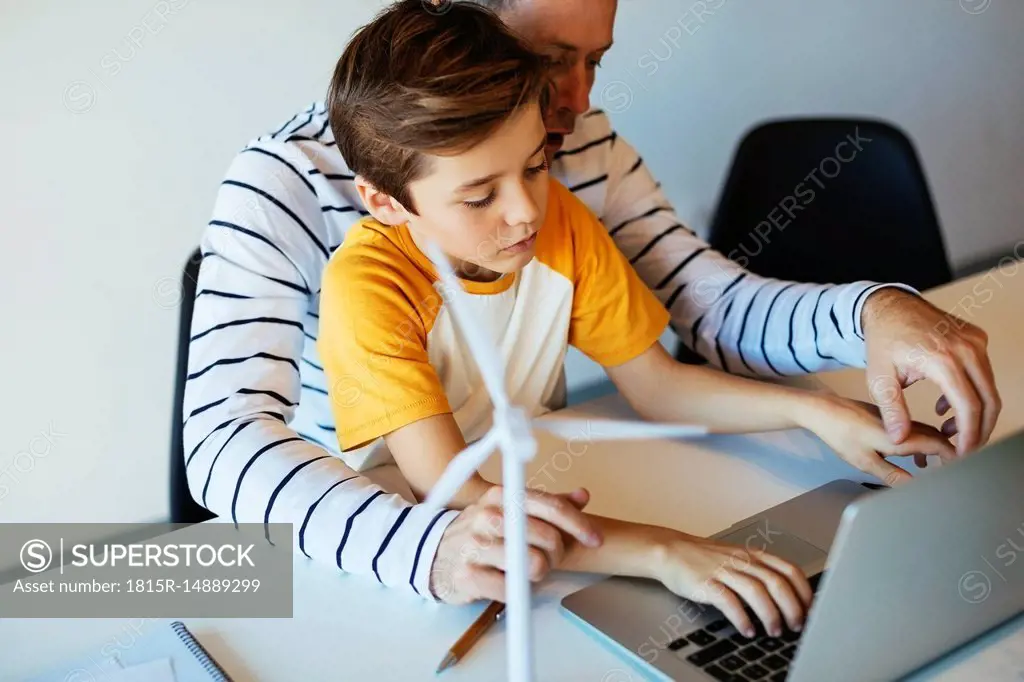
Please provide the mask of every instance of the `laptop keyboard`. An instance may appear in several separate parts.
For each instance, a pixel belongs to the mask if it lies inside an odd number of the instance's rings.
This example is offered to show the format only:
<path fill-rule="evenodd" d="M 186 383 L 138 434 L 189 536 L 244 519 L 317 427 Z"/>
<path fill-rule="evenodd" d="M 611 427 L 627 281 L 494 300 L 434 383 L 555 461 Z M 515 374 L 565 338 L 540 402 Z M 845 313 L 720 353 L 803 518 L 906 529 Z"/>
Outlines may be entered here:
<path fill-rule="evenodd" d="M 727 682 L 744 682 L 748 680 L 765 680 L 776 682 L 786 679 L 789 664 L 795 654 L 799 633 L 786 632 L 779 638 L 763 635 L 750 640 L 737 632 L 728 621 L 721 619 L 668 644 L 668 648 L 715 679 Z"/>
<path fill-rule="evenodd" d="M 763 680 L 767 682 L 780 682 L 786 679 L 790 663 L 795 656 L 800 634 L 786 630 L 777 638 L 762 632 L 749 639 L 737 632 L 730 622 L 724 618 L 714 621 L 701 629 L 668 643 L 667 648 L 715 679 L 725 682 L 745 682 L 749 680 Z M 820 574 L 811 580 L 812 587 L 817 590 Z"/>

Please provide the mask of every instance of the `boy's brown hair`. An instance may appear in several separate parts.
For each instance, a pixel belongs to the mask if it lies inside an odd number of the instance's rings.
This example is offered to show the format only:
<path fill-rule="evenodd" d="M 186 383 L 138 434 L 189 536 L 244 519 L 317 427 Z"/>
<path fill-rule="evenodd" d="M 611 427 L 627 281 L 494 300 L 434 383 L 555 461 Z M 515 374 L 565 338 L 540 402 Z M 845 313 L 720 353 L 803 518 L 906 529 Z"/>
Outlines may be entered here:
<path fill-rule="evenodd" d="M 415 213 L 407 186 L 425 173 L 423 153 L 439 155 L 464 152 L 487 138 L 521 107 L 536 100 L 546 105 L 546 63 L 517 38 L 492 11 L 476 4 L 446 0 L 400 0 L 355 34 L 336 66 L 327 95 L 328 116 L 336 142 L 350 169 Z"/>

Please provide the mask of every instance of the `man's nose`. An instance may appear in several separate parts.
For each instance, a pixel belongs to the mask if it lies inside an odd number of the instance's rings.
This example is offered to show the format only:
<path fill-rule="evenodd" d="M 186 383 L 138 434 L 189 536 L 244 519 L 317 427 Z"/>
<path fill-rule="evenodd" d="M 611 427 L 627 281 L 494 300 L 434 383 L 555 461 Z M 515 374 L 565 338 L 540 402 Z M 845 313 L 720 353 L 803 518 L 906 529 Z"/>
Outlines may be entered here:
<path fill-rule="evenodd" d="M 568 109 L 578 116 L 588 111 L 590 107 L 589 97 L 590 93 L 590 87 L 585 69 L 581 64 L 576 66 L 557 83 L 558 93 L 557 101 L 559 109 Z"/>

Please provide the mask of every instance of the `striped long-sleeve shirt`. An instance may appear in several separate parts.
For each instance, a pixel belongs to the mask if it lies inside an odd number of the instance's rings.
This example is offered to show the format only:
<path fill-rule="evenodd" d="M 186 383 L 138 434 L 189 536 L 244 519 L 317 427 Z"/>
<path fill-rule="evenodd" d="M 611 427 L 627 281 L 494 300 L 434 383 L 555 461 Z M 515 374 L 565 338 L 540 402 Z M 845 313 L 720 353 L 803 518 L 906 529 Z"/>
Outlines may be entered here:
<path fill-rule="evenodd" d="M 221 186 L 201 246 L 203 256 L 195 302 L 184 409 L 184 436 L 189 484 L 194 497 L 213 512 L 237 521 L 294 523 L 296 547 L 307 556 L 347 572 L 372 574 L 386 586 L 408 588 L 429 599 L 429 574 L 441 536 L 457 512 L 431 513 L 383 490 L 345 466 L 340 458 L 324 372 L 316 348 L 320 283 L 326 262 L 363 211 L 349 171 L 334 141 L 323 104 L 318 101 L 271 132 L 250 142 L 234 159 Z M 613 131 L 606 115 L 597 109 L 583 116 L 550 170 L 600 217 L 619 247 L 667 309 L 683 341 L 716 364 L 735 372 L 773 375 L 802 373 L 865 363 L 860 311 L 874 283 L 835 286 L 800 284 L 765 279 L 744 271 L 683 226 L 637 152 Z"/>

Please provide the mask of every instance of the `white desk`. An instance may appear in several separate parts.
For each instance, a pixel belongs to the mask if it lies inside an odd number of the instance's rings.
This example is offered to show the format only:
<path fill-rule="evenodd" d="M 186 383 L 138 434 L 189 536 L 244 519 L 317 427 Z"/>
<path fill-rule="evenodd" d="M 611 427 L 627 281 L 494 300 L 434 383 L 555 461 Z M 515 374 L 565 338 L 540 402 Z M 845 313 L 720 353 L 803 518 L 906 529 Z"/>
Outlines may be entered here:
<path fill-rule="evenodd" d="M 577 443 L 570 455 L 563 444 L 542 437 L 540 452 L 532 468 L 532 484 L 561 490 L 583 485 L 593 492 L 591 511 L 710 535 L 738 520 L 841 476 L 866 480 L 805 432 L 786 432 L 753 437 L 718 437 L 694 443 L 657 441 L 633 444 Z M 429 680 L 447 648 L 482 609 L 481 605 L 459 608 L 432 605 L 383 589 L 374 580 L 339 574 L 299 556 L 295 556 L 294 619 L 185 621 L 237 681 L 279 682 L 333 680 Z M 558 599 L 597 578 L 559 574 L 540 588 L 536 601 L 534 624 L 538 677 L 546 681 L 627 682 L 644 677 L 569 621 L 559 610 Z M 975 277 L 938 290 L 928 297 L 951 310 L 964 294 L 987 283 L 994 295 L 969 318 L 990 333 L 992 354 L 1005 407 L 996 436 L 1024 427 L 1024 364 L 1016 356 L 1024 341 L 1024 265 L 1017 276 Z M 128 620 L 63 620 L 1 619 L 0 624 L 0 681 L 17 680 L 49 669 L 69 655 L 97 652 L 116 637 L 123 643 L 132 637 Z M 950 681 L 997 680 L 985 671 L 1014 660 L 1014 674 L 1001 679 L 1024 680 L 1024 619 L 1019 618 L 932 667 L 914 679 Z M 462 663 L 438 678 L 454 682 L 504 679 L 504 629 L 493 629 Z M 614 395 L 570 410 L 574 416 L 622 416 L 627 409 Z M 821 378 L 825 384 L 849 395 L 864 395 L 861 372 L 841 372 Z M 912 391 L 911 406 L 917 415 L 929 416 L 935 395 L 926 389 Z M 483 472 L 496 481 L 500 467 L 494 459 Z"/>

